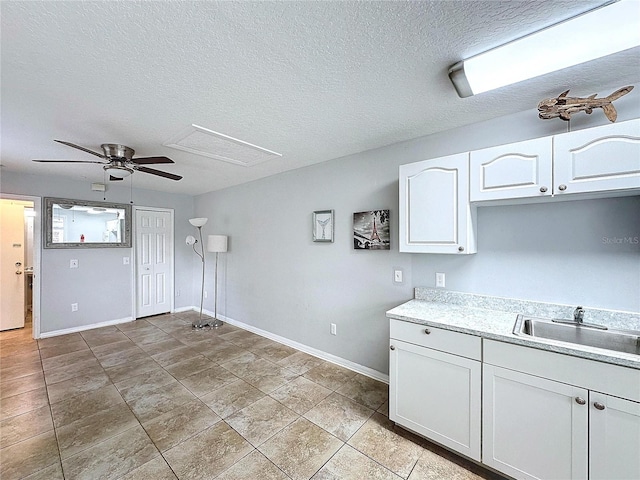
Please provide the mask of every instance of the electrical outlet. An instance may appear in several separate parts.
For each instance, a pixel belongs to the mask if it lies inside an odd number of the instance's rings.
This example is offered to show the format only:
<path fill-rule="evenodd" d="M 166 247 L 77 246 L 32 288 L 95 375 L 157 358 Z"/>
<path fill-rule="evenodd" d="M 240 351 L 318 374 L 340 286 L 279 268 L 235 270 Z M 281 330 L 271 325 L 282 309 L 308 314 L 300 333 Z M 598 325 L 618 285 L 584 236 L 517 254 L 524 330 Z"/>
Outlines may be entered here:
<path fill-rule="evenodd" d="M 123 265 L 129 265 L 130 263 L 130 257 L 123 257 Z"/>
<path fill-rule="evenodd" d="M 71 259 L 70 262 L 70 268 L 78 268 L 79 264 L 78 259 Z"/>
<path fill-rule="evenodd" d="M 330 331 L 332 335 L 337 335 L 337 328 L 335 323 L 331 323 L 330 327 Z"/>
<path fill-rule="evenodd" d="M 398 268 L 395 268 L 394 271 L 394 278 L 393 276 L 394 283 L 402 283 L 403 281 L 403 270 Z"/>
<path fill-rule="evenodd" d="M 445 273 L 438 273 L 438 272 L 434 275 L 436 275 L 436 287 L 441 288 L 445 288 Z"/>
<path fill-rule="evenodd" d="M 207 291 L 204 291 L 204 298 L 208 298 L 208 294 Z"/>
<path fill-rule="evenodd" d="M 71 306 L 71 311 L 73 312 L 77 312 L 78 310 L 78 303 L 72 303 Z"/>

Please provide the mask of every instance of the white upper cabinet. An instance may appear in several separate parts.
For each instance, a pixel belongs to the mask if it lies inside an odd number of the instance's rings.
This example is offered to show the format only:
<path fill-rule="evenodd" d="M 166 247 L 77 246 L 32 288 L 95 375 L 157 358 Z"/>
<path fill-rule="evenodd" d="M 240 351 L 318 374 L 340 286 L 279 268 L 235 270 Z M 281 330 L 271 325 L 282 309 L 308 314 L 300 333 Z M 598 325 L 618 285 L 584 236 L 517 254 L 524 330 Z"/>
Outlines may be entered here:
<path fill-rule="evenodd" d="M 554 137 L 554 180 L 557 194 L 563 195 L 576 193 L 614 191 L 632 189 L 640 189 L 640 119 L 562 134 Z"/>
<path fill-rule="evenodd" d="M 474 226 L 475 222 L 475 208 L 469 204 L 468 189 L 468 152 L 400 166 L 399 174 L 400 184 L 400 229 L 399 251 L 404 252 L 435 253 L 450 253 L 463 254 L 476 252 L 476 247 Z"/>
<path fill-rule="evenodd" d="M 552 158 L 553 150 L 551 137 L 536 139 L 474 151 L 470 152 L 470 201 L 474 202 L 478 201 L 515 198 L 550 196 L 553 192 L 552 183 Z"/>

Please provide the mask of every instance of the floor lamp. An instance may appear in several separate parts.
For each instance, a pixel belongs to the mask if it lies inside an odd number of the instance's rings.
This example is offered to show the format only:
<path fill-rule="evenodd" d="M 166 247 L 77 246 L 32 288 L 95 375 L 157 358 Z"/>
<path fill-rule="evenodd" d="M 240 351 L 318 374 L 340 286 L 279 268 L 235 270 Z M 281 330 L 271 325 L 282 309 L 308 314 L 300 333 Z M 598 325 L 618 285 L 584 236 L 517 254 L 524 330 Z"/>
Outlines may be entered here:
<path fill-rule="evenodd" d="M 201 248 L 201 252 L 196 251 L 196 247 L 197 239 L 190 235 L 186 239 L 187 245 L 191 245 L 195 253 L 201 258 L 202 266 L 201 295 L 200 304 L 199 320 L 192 322 L 192 328 L 201 328 L 205 326 L 202 320 L 202 315 L 204 292 L 205 264 L 205 255 L 202 237 L 202 228 L 207 222 L 208 218 L 193 218 L 188 220 L 192 225 L 198 229 L 199 236 L 200 240 L 199 241 Z"/>
<path fill-rule="evenodd" d="M 215 301 L 214 314 L 214 319 L 211 326 L 216 328 L 222 326 L 223 322 L 217 318 L 217 312 L 218 298 L 217 294 L 218 278 L 218 254 L 221 253 L 227 252 L 228 241 L 228 237 L 224 235 L 209 235 L 207 249 L 210 252 L 215 252 L 215 268 L 214 279 L 215 283 L 214 294 Z"/>

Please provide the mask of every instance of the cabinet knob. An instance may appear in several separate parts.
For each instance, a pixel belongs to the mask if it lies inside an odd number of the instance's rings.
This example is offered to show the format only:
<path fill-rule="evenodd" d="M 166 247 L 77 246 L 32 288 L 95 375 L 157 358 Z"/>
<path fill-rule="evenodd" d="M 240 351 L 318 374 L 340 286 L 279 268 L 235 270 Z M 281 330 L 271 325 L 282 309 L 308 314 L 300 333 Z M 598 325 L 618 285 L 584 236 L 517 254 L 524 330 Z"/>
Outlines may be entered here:
<path fill-rule="evenodd" d="M 549 189 L 545 186 L 541 186 L 543 187 L 540 187 L 540 192 L 542 193 L 546 193 L 548 190 Z"/>
<path fill-rule="evenodd" d="M 429 335 L 431 333 L 430 329 L 426 328 L 424 331 L 425 334 Z"/>
<path fill-rule="evenodd" d="M 393 345 L 391 345 L 390 348 L 390 350 L 395 350 L 395 346 Z"/>
<path fill-rule="evenodd" d="M 563 184 L 559 185 L 558 189 L 561 191 L 565 191 L 567 188 L 567 186 Z"/>
<path fill-rule="evenodd" d="M 464 247 L 463 246 L 459 246 L 458 249 L 459 252 L 463 252 L 464 251 Z"/>
<path fill-rule="evenodd" d="M 594 402 L 594 407 L 598 410 L 603 410 L 605 409 L 605 405 L 599 402 Z"/>
<path fill-rule="evenodd" d="M 575 397 L 575 401 L 580 405 L 584 405 L 586 404 L 586 400 L 581 397 Z"/>

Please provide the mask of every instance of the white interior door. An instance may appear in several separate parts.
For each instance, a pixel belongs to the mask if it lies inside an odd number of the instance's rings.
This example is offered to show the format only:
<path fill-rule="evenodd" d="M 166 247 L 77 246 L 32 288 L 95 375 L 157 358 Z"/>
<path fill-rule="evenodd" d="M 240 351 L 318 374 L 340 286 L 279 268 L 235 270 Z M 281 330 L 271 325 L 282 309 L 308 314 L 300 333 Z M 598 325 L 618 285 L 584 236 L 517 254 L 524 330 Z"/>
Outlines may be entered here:
<path fill-rule="evenodd" d="M 25 278 L 24 269 L 25 257 L 24 202 L 9 200 L 0 200 L 0 278 L 1 282 L 0 293 L 1 298 L 0 305 L 0 331 L 5 330 L 24 327 L 25 317 Z"/>
<path fill-rule="evenodd" d="M 173 234 L 172 217 L 170 211 L 136 209 L 136 295 L 137 299 L 136 318 L 170 312 L 173 287 Z"/>

